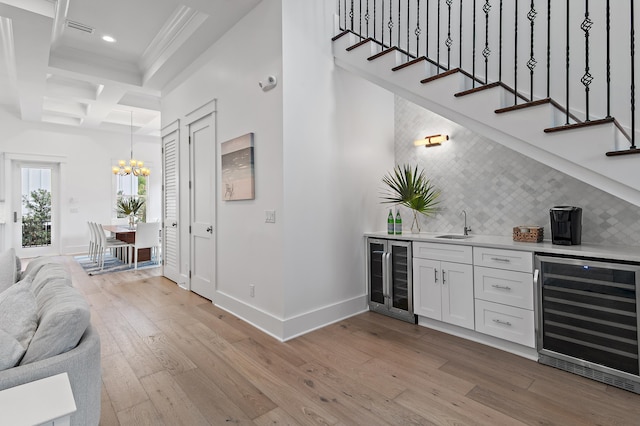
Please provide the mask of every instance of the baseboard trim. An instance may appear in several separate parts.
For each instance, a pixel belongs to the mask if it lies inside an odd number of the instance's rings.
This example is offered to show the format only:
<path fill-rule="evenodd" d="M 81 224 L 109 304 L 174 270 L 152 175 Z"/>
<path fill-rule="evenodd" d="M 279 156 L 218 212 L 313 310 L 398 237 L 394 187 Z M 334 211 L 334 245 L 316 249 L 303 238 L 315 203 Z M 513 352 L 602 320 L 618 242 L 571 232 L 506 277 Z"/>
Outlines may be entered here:
<path fill-rule="evenodd" d="M 216 291 L 215 305 L 249 323 L 260 330 L 280 341 L 284 342 L 315 330 L 358 314 L 368 310 L 366 295 L 362 295 L 319 308 L 285 319 L 279 318 L 274 315 L 250 305 L 223 292 Z"/>

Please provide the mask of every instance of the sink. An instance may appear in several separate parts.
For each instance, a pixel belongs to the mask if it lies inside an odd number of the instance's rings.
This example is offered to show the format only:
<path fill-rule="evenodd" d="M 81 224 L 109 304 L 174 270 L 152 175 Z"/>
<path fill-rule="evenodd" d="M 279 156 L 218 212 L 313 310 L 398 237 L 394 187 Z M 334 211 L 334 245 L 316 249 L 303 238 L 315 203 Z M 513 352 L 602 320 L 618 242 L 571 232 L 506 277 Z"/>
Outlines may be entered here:
<path fill-rule="evenodd" d="M 448 235 L 440 235 L 435 237 L 435 238 L 448 239 L 467 239 L 472 237 L 468 235 L 450 234 L 446 234 Z"/>

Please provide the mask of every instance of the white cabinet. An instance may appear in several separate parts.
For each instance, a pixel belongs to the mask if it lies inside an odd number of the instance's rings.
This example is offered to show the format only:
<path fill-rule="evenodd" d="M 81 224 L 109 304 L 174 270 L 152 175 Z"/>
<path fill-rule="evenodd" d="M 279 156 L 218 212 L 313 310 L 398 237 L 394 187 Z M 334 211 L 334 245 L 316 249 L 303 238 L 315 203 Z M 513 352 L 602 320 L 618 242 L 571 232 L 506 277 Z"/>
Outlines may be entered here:
<path fill-rule="evenodd" d="M 414 256 L 413 260 L 414 296 L 414 313 L 423 316 L 470 329 L 474 329 L 474 306 L 473 283 L 472 248 L 466 246 L 419 242 L 413 242 Z M 453 262 L 449 260 L 456 260 L 459 262 Z"/>
<path fill-rule="evenodd" d="M 473 251 L 474 265 L 475 322 L 476 331 L 534 348 L 535 344 L 534 299 L 534 289 L 532 272 L 533 266 L 532 253 L 526 252 L 498 249 L 490 249 L 482 247 L 474 247 Z"/>

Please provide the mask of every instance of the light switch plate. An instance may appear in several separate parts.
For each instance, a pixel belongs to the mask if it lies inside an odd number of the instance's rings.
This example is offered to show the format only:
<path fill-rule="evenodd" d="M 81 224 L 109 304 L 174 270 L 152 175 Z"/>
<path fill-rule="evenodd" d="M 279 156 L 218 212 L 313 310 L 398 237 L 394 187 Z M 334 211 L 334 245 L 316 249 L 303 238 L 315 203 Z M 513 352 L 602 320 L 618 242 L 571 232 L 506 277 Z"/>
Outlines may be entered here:
<path fill-rule="evenodd" d="M 265 223 L 275 223 L 276 221 L 276 214 L 275 210 L 265 210 Z"/>

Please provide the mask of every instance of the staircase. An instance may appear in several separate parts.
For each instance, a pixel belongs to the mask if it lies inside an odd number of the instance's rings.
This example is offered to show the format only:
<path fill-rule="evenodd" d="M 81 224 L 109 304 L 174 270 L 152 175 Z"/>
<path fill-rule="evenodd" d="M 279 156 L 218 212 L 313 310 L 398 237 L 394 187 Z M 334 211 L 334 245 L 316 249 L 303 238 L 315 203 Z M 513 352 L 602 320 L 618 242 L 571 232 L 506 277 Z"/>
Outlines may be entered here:
<path fill-rule="evenodd" d="M 491 73 L 478 76 L 475 65 L 472 70 L 450 67 L 441 58 L 445 56 L 450 64 L 451 27 L 444 34 L 449 34 L 448 41 L 441 42 L 443 49 L 437 49 L 438 59 L 419 53 L 420 40 L 410 41 L 413 27 L 418 25 L 417 35 L 420 34 L 420 1 L 417 2 L 418 10 L 412 13 L 409 8 L 413 2 L 391 2 L 400 11 L 397 16 L 392 9 L 388 16 L 395 16 L 396 32 L 401 33 L 403 37 L 396 37 L 397 33 L 391 31 L 386 43 L 380 40 L 383 28 L 393 28 L 394 25 L 382 25 L 387 22 L 386 17 L 373 18 L 373 24 L 381 26 L 377 39 L 360 33 L 362 30 L 356 18 L 361 7 L 363 16 L 371 20 L 368 1 L 365 7 L 362 2 L 339 0 L 340 17 L 337 18 L 336 36 L 333 38 L 333 52 L 336 65 L 360 76 L 414 103 L 432 111 L 471 130 L 531 158 L 640 207 L 640 156 L 634 142 L 635 120 L 631 119 L 632 126 L 624 125 L 607 113 L 603 118 L 595 118 L 589 112 L 589 90 L 587 92 L 586 108 L 569 110 L 547 95 L 537 98 L 533 89 L 533 70 L 531 72 L 531 90 L 528 95 L 512 87 L 517 87 L 517 72 L 508 86 L 504 77 L 491 82 Z M 403 46 L 404 33 L 401 33 L 402 23 L 414 21 L 407 29 L 406 44 Z M 431 22 L 433 28 L 437 22 L 448 22 L 438 5 L 438 21 Z M 512 61 L 501 51 L 500 63 Z M 457 19 L 463 23 L 464 12 L 461 5 Z M 634 97 L 632 92 L 631 117 L 635 116 Z M 487 25 L 486 33 L 479 34 L 488 41 L 490 32 Z M 449 5 L 449 22 L 451 22 L 451 1 L 445 3 Z M 547 86 L 547 93 L 558 94 Z M 407 7 L 406 19 L 401 14 Z M 429 28 L 425 19 L 422 28 Z M 388 40 L 398 40 L 399 43 L 388 43 Z M 521 53 L 528 60 L 529 52 Z M 433 5 L 431 7 L 432 16 L 436 13 Z M 623 102 L 615 100 L 617 108 Z M 584 32 L 579 34 L 585 40 Z M 555 72 L 549 68 L 548 74 Z"/>

